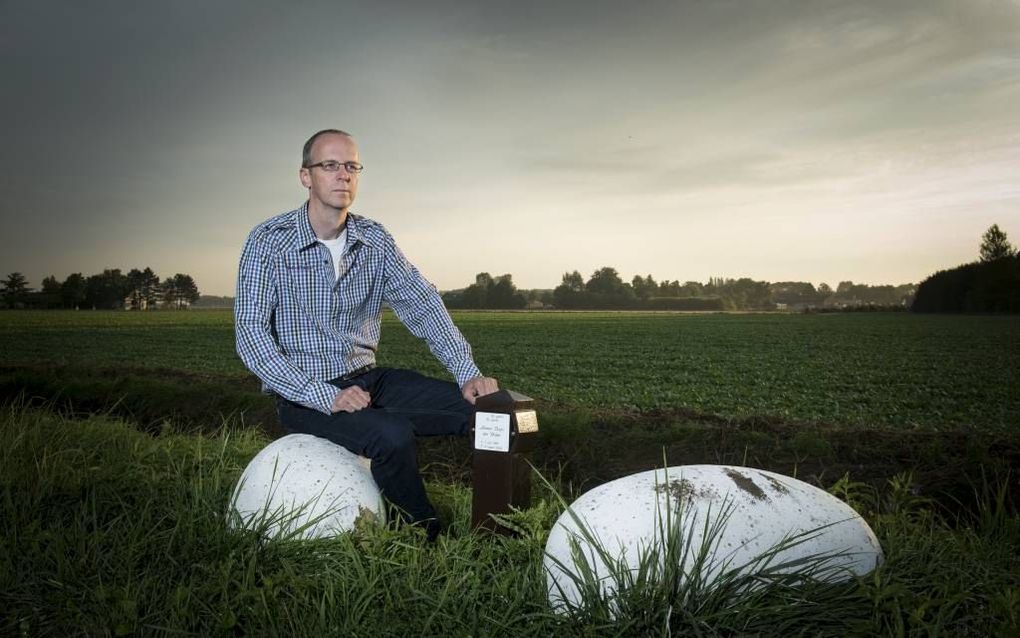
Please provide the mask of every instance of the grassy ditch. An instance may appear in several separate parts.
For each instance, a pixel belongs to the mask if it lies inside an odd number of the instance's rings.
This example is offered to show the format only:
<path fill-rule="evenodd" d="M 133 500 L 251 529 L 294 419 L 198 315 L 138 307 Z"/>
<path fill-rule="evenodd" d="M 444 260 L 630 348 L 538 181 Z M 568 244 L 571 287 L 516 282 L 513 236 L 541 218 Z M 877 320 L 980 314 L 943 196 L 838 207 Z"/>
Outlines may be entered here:
<path fill-rule="evenodd" d="M 1011 635 L 1020 627 L 1020 517 L 1012 504 L 1016 478 L 988 476 L 956 499 L 960 506 L 951 510 L 915 492 L 915 480 L 902 475 L 878 488 L 846 478 L 830 482 L 836 493 L 854 505 L 871 524 L 886 551 L 887 563 L 869 578 L 840 587 L 812 587 L 737 601 L 720 615 L 657 594 L 629 602 L 628 613 L 613 619 L 595 614 L 571 619 L 555 615 L 547 607 L 541 563 L 545 538 L 561 508 L 555 494 L 537 483 L 534 507 L 512 518 L 522 535 L 512 539 L 476 536 L 468 531 L 470 492 L 463 484 L 433 478 L 428 487 L 450 529 L 435 546 L 425 545 L 414 530 L 371 529 L 329 541 L 266 544 L 256 535 L 229 532 L 223 516 L 233 485 L 246 462 L 269 441 L 264 433 L 218 422 L 200 432 L 183 433 L 168 425 L 153 435 L 110 415 L 71 420 L 51 410 L 9 403 L 0 412 L 0 608 L 0 634 L 93 636 L 149 633 L 181 635 L 548 636 L 771 634 L 781 626 L 783 635 Z M 563 419 L 551 429 L 565 434 L 597 425 Z M 569 497 L 570 487 L 557 485 Z"/>

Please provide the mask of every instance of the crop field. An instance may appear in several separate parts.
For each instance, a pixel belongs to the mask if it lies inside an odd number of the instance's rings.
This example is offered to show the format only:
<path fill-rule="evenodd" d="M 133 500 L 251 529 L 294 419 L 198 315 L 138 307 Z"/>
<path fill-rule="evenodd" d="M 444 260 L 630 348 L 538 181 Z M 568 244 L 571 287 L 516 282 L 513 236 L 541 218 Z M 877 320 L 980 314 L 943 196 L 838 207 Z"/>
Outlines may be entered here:
<path fill-rule="evenodd" d="M 917 316 L 904 313 L 828 315 L 603 313 L 463 313 L 455 314 L 455 320 L 473 346 L 480 367 L 507 387 L 526 393 L 555 408 L 634 413 L 674 413 L 856 426 L 995 431 L 1020 427 L 1020 321 L 1013 317 L 977 316 Z M 147 313 L 113 312 L 17 312 L 0 314 L 0 365 L 5 370 L 59 368 L 112 371 L 158 370 L 235 379 L 250 377 L 234 353 L 232 315 L 225 311 Z M 385 316 L 378 363 L 417 369 L 440 376 L 446 374 L 424 345 L 408 333 L 392 315 Z"/>
<path fill-rule="evenodd" d="M 447 532 L 429 546 L 415 529 L 375 527 L 321 542 L 276 543 L 228 529 L 223 518 L 233 486 L 250 458 L 277 434 L 274 408 L 234 353 L 232 314 L 225 311 L 157 312 L 0 312 L 0 629 L 0 635 L 577 636 L 817 636 L 1020 636 L 1020 322 L 1015 317 L 890 314 L 801 315 L 753 314 L 455 312 L 484 372 L 539 401 L 540 441 L 529 457 L 536 469 L 532 507 L 511 516 L 517 536 L 491 538 L 470 531 L 470 457 L 465 440 L 419 440 L 419 463 Z M 871 575 L 837 586 L 805 581 L 735 598 L 661 584 L 630 592 L 625 612 L 615 616 L 603 609 L 573 617 L 556 616 L 548 607 L 542 563 L 545 539 L 566 502 L 595 484 L 663 464 L 719 463 L 751 466 L 793 476 L 828 490 L 855 508 L 875 531 L 887 561 Z M 446 376 L 424 345 L 386 314 L 378 362 Z"/>

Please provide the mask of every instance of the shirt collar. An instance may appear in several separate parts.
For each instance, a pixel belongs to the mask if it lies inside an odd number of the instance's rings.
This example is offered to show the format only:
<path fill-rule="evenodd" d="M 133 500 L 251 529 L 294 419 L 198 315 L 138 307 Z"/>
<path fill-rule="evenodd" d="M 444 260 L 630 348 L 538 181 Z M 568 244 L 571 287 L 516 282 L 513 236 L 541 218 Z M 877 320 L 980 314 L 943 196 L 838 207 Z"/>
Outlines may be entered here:
<path fill-rule="evenodd" d="M 348 213 L 346 224 L 348 235 L 348 243 L 352 245 L 356 242 L 360 242 L 366 245 L 375 247 L 375 245 L 366 232 L 365 223 L 364 218 L 358 215 Z"/>
<path fill-rule="evenodd" d="M 301 251 L 315 244 L 318 240 L 310 224 L 307 199 L 298 211 L 297 218 L 297 239 L 295 247 L 295 251 Z M 346 225 L 348 236 L 348 244 L 353 246 L 357 242 L 372 246 L 372 241 L 366 236 L 363 218 L 349 212 L 347 216 Z"/>

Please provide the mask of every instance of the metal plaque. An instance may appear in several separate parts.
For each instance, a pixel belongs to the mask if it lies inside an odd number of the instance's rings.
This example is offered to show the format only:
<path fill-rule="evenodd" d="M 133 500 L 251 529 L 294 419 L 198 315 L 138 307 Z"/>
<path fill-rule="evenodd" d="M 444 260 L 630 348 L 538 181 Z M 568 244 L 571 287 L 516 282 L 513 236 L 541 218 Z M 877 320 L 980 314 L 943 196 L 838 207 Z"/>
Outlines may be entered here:
<path fill-rule="evenodd" d="M 475 432 L 474 449 L 479 450 L 485 450 L 503 452 L 508 452 L 510 448 L 510 414 L 501 413 L 477 412 L 475 420 Z"/>
<path fill-rule="evenodd" d="M 535 410 L 527 410 L 525 411 L 519 411 L 515 413 L 519 433 L 530 433 L 538 431 L 538 427 L 537 414 Z"/>

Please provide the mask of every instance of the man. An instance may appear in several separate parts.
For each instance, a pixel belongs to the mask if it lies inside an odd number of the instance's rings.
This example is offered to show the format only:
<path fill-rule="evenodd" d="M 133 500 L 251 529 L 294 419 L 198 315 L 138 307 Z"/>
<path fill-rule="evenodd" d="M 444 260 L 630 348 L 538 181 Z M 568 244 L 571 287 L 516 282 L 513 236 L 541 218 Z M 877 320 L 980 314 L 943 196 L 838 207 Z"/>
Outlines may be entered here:
<path fill-rule="evenodd" d="M 386 229 L 377 222 L 350 212 L 363 168 L 354 138 L 344 131 L 329 129 L 316 133 L 305 143 L 299 177 L 309 196 L 302 207 L 269 219 L 252 230 L 242 251 L 235 305 L 237 351 L 246 366 L 263 381 L 264 389 L 276 394 L 280 421 L 286 430 L 324 437 L 372 461 L 372 474 L 383 495 L 398 508 L 404 520 L 424 527 L 431 541 L 441 529 L 418 472 L 414 437 L 468 433 L 475 397 L 497 391 L 497 380 L 483 376 L 473 361 L 471 348 L 451 320 L 436 290 L 403 255 Z M 375 367 L 382 303 L 387 303 L 412 333 L 426 341 L 434 355 L 453 375 L 458 384 L 429 378 L 412 371 Z"/>

